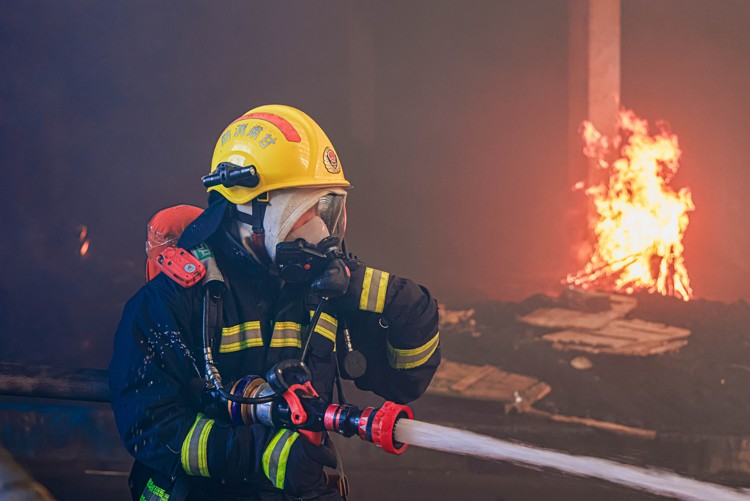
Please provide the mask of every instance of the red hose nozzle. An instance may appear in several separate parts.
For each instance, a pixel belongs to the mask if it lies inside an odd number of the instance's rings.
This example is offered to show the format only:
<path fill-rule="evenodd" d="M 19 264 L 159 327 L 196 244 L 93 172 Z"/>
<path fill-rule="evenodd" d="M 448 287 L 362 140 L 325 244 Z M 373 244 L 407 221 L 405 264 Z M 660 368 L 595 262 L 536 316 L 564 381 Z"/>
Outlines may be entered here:
<path fill-rule="evenodd" d="M 357 435 L 363 440 L 374 443 L 385 451 L 394 454 L 402 454 L 409 445 L 395 441 L 394 434 L 395 425 L 401 418 L 413 419 L 413 412 L 408 406 L 397 404 L 393 402 L 387 401 L 380 408 L 367 407 L 361 410 L 349 404 L 332 404 L 327 407 L 323 417 L 323 425 L 326 430 L 340 434 L 347 437 Z"/>
<path fill-rule="evenodd" d="M 394 403 L 387 400 L 379 409 L 374 410 L 374 413 L 368 414 L 367 420 L 372 422 L 371 426 L 365 425 L 365 432 L 369 429 L 370 433 L 366 433 L 370 437 L 359 435 L 364 439 L 368 439 L 385 451 L 394 454 L 403 454 L 409 445 L 395 441 L 394 436 L 394 432 L 395 426 L 398 420 L 403 418 L 410 419 L 414 418 L 413 411 L 407 406 Z M 362 423 L 360 423 L 360 430 L 362 430 Z M 364 418 L 365 412 L 362 415 Z"/>

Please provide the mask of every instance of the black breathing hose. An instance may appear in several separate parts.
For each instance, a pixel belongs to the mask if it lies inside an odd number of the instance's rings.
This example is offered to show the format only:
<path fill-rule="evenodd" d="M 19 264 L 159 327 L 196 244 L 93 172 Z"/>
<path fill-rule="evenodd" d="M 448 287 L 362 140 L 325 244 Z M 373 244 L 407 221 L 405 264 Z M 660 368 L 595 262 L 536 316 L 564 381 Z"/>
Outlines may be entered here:
<path fill-rule="evenodd" d="M 202 328 L 203 346 L 206 376 L 209 382 L 222 397 L 230 401 L 243 404 L 258 404 L 270 402 L 277 398 L 278 394 L 275 392 L 270 395 L 262 397 L 242 397 L 233 395 L 225 390 L 222 383 L 221 376 L 213 360 L 211 345 L 211 330 L 209 314 L 209 302 L 215 300 L 211 297 L 210 286 L 207 284 L 203 301 L 203 324 Z"/>
<path fill-rule="evenodd" d="M 323 309 L 328 303 L 328 298 L 323 297 L 319 303 L 311 320 L 307 336 L 301 357 L 301 361 L 304 363 L 306 358 L 314 330 L 317 325 Z"/>

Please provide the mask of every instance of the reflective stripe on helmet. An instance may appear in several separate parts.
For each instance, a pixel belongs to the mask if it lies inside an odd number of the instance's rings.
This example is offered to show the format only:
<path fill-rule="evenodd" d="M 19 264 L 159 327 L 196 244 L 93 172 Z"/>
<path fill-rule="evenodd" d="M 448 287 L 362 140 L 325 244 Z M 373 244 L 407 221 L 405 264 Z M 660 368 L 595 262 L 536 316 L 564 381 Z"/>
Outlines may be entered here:
<path fill-rule="evenodd" d="M 263 346 L 263 341 L 259 321 L 252 321 L 229 327 L 222 328 L 222 336 L 220 348 L 220 353 L 227 353 L 239 351 L 251 347 L 259 347 Z"/>
<path fill-rule="evenodd" d="M 384 309 L 387 288 L 389 277 L 389 273 L 387 272 L 366 267 L 360 300 L 360 309 L 366 311 L 382 313 Z"/>
<path fill-rule="evenodd" d="M 300 142 L 301 138 L 296 129 L 285 119 L 277 115 L 268 113 L 249 113 L 240 117 L 231 123 L 230 126 L 239 121 L 254 118 L 260 120 L 266 121 L 276 126 L 281 131 L 285 138 L 287 140 L 291 142 Z"/>
<path fill-rule="evenodd" d="M 207 445 L 210 432 L 214 424 L 214 420 L 206 418 L 204 414 L 198 413 L 196 419 L 187 436 L 183 442 L 181 452 L 181 460 L 183 468 L 189 475 L 206 477 L 210 476 L 208 470 Z"/>
<path fill-rule="evenodd" d="M 396 369 L 408 369 L 420 366 L 427 362 L 439 345 L 439 331 L 435 336 L 422 346 L 411 349 L 400 349 L 394 348 L 388 341 L 387 346 L 389 364 Z"/>
<path fill-rule="evenodd" d="M 283 490 L 289 453 L 292 446 L 299 436 L 299 434 L 287 429 L 281 429 L 276 434 L 266 448 L 263 455 L 263 467 L 266 477 L 278 488 Z"/>

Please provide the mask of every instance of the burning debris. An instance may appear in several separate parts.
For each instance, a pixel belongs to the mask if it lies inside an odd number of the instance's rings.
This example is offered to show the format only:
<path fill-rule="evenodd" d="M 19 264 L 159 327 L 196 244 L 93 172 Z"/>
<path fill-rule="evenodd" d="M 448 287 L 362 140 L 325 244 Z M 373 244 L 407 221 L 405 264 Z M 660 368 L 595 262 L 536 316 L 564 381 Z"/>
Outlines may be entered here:
<path fill-rule="evenodd" d="M 581 287 L 630 293 L 641 290 L 678 297 L 686 301 L 693 297 L 684 260 L 682 239 L 689 222 L 688 213 L 695 209 L 689 188 L 674 189 L 670 183 L 679 168 L 680 151 L 677 136 L 669 131 L 664 123 L 657 123 L 658 132 L 650 135 L 647 121 L 636 116 L 633 111 L 624 109 L 620 111 L 618 123 L 619 133 L 614 139 L 604 136 L 588 121 L 582 124 L 582 136 L 585 142 L 584 155 L 597 162 L 598 167 L 607 173 L 607 178 L 600 185 L 586 187 L 585 193 L 593 200 L 596 212 L 593 230 L 596 238 L 592 255 L 583 269 L 567 277 L 565 282 Z M 584 186 L 579 182 L 576 187 L 580 189 Z"/>

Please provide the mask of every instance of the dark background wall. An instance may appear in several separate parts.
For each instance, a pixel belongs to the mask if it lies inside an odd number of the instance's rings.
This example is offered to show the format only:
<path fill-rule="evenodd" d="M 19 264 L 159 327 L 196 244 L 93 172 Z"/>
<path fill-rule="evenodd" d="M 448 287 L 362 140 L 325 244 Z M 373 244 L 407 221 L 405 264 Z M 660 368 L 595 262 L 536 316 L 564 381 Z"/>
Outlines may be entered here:
<path fill-rule="evenodd" d="M 442 301 L 457 304 L 480 298 L 516 299 L 535 292 L 553 291 L 569 269 L 566 219 L 571 217 L 567 160 L 567 2 L 561 0 L 507 1 L 451 2 L 179 2 L 5 2 L 0 25 L 0 162 L 3 166 L 0 258 L 6 267 L 0 290 L 0 355 L 5 359 L 104 367 L 109 358 L 112 334 L 124 303 L 143 282 L 145 223 L 156 210 L 177 203 L 204 204 L 199 177 L 208 171 L 213 144 L 227 122 L 254 106 L 276 102 L 298 106 L 316 119 L 335 143 L 351 182 L 349 244 L 365 261 L 428 284 Z M 750 35 L 742 26 L 750 14 L 748 1 L 623 0 L 623 102 L 648 119 L 668 118 L 684 149 L 683 170 L 676 182 L 692 186 L 697 207 L 686 240 L 688 265 L 697 296 L 733 300 L 750 295 L 750 271 L 743 256 L 750 250 L 750 234 L 743 223 L 750 211 L 743 135 L 749 120 Z M 79 225 L 88 225 L 92 249 L 84 259 L 78 255 Z"/>

